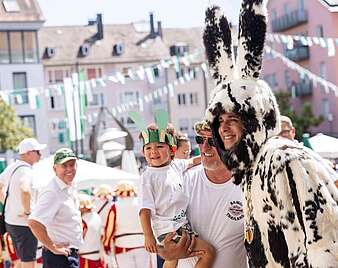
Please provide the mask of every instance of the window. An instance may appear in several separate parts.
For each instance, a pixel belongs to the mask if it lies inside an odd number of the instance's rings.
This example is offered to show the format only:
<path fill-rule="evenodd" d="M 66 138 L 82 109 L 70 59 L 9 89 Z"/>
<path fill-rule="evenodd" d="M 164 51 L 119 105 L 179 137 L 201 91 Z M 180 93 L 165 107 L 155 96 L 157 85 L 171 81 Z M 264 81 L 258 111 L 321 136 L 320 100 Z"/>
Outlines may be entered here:
<path fill-rule="evenodd" d="M 8 34 L 7 32 L 0 32 L 0 63 L 8 63 L 10 62 L 9 51 Z"/>
<path fill-rule="evenodd" d="M 24 55 L 23 48 L 22 32 L 11 32 L 9 33 L 10 39 L 11 58 L 11 62 L 14 63 L 22 63 L 24 62 L 23 55 Z"/>
<path fill-rule="evenodd" d="M 189 120 L 185 118 L 184 119 L 180 119 L 179 122 L 179 127 L 180 131 L 184 132 L 188 132 L 189 130 Z"/>
<path fill-rule="evenodd" d="M 182 93 L 184 94 L 178 94 L 178 104 L 181 105 L 185 105 L 186 103 L 186 94 Z"/>
<path fill-rule="evenodd" d="M 324 79 L 326 79 L 327 73 L 326 69 L 326 65 L 325 62 L 321 62 L 320 65 L 320 77 Z"/>
<path fill-rule="evenodd" d="M 34 136 L 36 136 L 36 125 L 35 116 L 33 115 L 22 115 L 24 116 L 19 116 L 20 119 L 24 126 L 28 127 L 28 128 L 32 129 Z"/>
<path fill-rule="evenodd" d="M 88 68 L 87 71 L 87 79 L 93 79 L 97 78 L 96 73 L 96 68 Z"/>
<path fill-rule="evenodd" d="M 38 62 L 37 40 L 36 33 L 34 32 L 23 32 L 24 48 L 25 63 L 34 63 Z"/>
<path fill-rule="evenodd" d="M 289 71 L 287 70 L 284 71 L 284 75 L 285 83 L 286 87 L 289 87 L 291 83 L 289 73 Z"/>
<path fill-rule="evenodd" d="M 92 101 L 88 104 L 91 106 L 95 106 L 99 105 L 99 95 L 97 94 L 93 94 L 93 96 Z"/>
<path fill-rule="evenodd" d="M 319 37 L 324 37 L 324 32 L 323 25 L 317 25 L 316 28 L 316 36 Z"/>
<path fill-rule="evenodd" d="M 5 10 L 7 13 L 14 12 L 19 12 L 20 10 L 20 8 L 16 0 L 3 0 L 3 5 L 5 9 Z"/>
<path fill-rule="evenodd" d="M 198 94 L 196 93 L 190 93 L 190 104 L 193 105 L 198 105 Z"/>
<path fill-rule="evenodd" d="M 59 132 L 58 135 L 58 141 L 60 144 L 64 144 L 65 142 L 65 133 L 63 132 Z"/>
<path fill-rule="evenodd" d="M 325 99 L 322 99 L 322 115 L 326 118 L 328 118 L 329 112 L 330 114 L 329 100 L 327 98 L 323 98 Z"/>
<path fill-rule="evenodd" d="M 284 11 L 284 14 L 287 14 L 285 15 L 289 14 L 289 7 L 288 3 L 284 3 L 283 7 Z"/>
<path fill-rule="evenodd" d="M 304 0 L 298 0 L 298 6 L 299 10 L 304 11 L 305 7 Z"/>
<path fill-rule="evenodd" d="M 158 78 L 160 75 L 159 69 L 155 64 L 153 67 L 152 65 L 153 74 L 155 78 Z"/>
<path fill-rule="evenodd" d="M 277 18 L 277 13 L 275 9 L 272 9 L 271 14 L 272 20 L 278 19 Z"/>
<path fill-rule="evenodd" d="M 38 52 L 37 35 L 37 31 L 10 31 L 6 32 L 2 31 L 4 32 L 0 32 L 0 63 L 35 63 L 39 62 Z"/>
<path fill-rule="evenodd" d="M 15 104 L 28 104 L 28 98 L 27 85 L 27 81 L 26 72 L 16 72 L 18 73 L 13 73 L 13 84 L 15 100 Z M 16 89 L 16 93 L 15 91 Z"/>
<path fill-rule="evenodd" d="M 63 83 L 63 77 L 64 79 L 63 74 L 63 70 L 56 70 L 54 71 L 55 83 Z"/>
<path fill-rule="evenodd" d="M 48 71 L 48 82 L 49 84 L 53 83 L 53 72 L 52 71 Z"/>

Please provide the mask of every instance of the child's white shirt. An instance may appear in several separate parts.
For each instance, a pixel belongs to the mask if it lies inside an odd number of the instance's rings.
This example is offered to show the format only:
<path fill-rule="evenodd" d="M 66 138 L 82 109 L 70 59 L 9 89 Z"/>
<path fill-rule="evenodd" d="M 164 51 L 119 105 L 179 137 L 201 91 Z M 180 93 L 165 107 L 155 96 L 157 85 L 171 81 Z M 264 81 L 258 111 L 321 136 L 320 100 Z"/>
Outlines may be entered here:
<path fill-rule="evenodd" d="M 141 204 L 139 209 L 147 209 L 151 210 L 151 216 L 152 226 L 155 237 L 159 237 L 160 235 L 175 231 L 188 222 L 186 215 L 187 208 L 189 199 L 187 194 L 185 193 L 183 185 L 183 172 L 187 170 L 189 161 L 180 159 L 173 159 L 169 165 L 162 167 L 147 167 L 143 174 L 141 176 L 140 189 L 140 193 L 139 195 Z"/>

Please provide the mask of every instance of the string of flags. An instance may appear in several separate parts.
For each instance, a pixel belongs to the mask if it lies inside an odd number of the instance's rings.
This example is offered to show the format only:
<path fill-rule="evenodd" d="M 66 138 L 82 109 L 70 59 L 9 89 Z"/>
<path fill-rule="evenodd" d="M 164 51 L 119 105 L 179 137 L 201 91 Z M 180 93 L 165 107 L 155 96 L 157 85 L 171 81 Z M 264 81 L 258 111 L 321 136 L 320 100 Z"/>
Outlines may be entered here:
<path fill-rule="evenodd" d="M 98 115 L 97 113 L 86 113 L 86 108 L 83 104 L 83 98 L 76 98 L 73 96 L 86 95 L 85 88 L 81 88 L 81 81 L 84 80 L 83 75 L 81 79 L 81 74 L 73 74 L 72 78 L 65 78 L 65 86 L 67 90 L 65 90 L 65 106 L 67 117 L 66 119 L 52 119 L 52 129 L 65 129 L 64 125 L 67 125 L 68 136 L 70 141 L 81 140 L 84 136 L 85 126 L 85 122 L 90 124 L 95 121 Z M 111 111 L 114 116 L 133 110 L 144 111 L 144 106 L 156 99 L 161 98 L 164 96 L 175 97 L 175 87 L 181 84 L 187 83 L 191 81 L 196 77 L 196 73 L 190 71 L 176 79 L 144 95 L 127 102 L 122 103 L 111 108 Z M 201 71 L 205 74 L 206 78 L 210 77 L 208 73 L 209 71 L 208 67 L 206 63 L 202 63 L 200 67 L 195 68 L 195 72 Z M 80 81 L 78 86 L 74 85 L 73 80 Z M 88 91 L 87 93 L 87 99 L 88 97 Z"/>
<path fill-rule="evenodd" d="M 307 46 L 311 47 L 315 45 L 327 49 L 328 57 L 332 57 L 336 55 L 336 46 L 338 50 L 338 38 L 330 38 L 309 36 L 297 35 L 289 35 L 274 33 L 268 33 L 267 36 L 267 41 L 272 42 L 278 43 L 286 45 L 288 49 L 292 49 L 298 45 L 296 44 L 300 44 L 303 46 Z"/>
<path fill-rule="evenodd" d="M 134 69 L 128 69 L 126 74 L 118 71 L 113 74 L 103 76 L 98 78 L 82 81 L 79 82 L 84 84 L 89 103 L 92 99 L 92 89 L 98 86 L 106 87 L 109 82 L 122 84 L 123 85 L 129 81 L 126 76 L 133 80 L 146 80 L 151 84 L 155 84 L 157 75 L 163 68 L 171 68 L 173 67 L 177 70 L 181 64 L 188 67 L 195 61 L 198 56 L 205 51 L 202 49 L 196 49 L 193 53 L 178 57 L 177 55 L 166 59 L 161 59 L 159 63 L 146 66 L 141 65 Z M 50 96 L 60 96 L 64 95 L 65 86 L 64 83 L 58 83 L 45 86 L 34 87 L 19 89 L 4 89 L 0 90 L 0 96 L 6 103 L 10 105 L 14 103 L 17 104 L 29 103 L 31 109 L 37 109 L 41 107 L 41 96 L 49 97 Z M 205 68 L 203 62 L 201 68 Z M 191 70 L 192 73 L 194 70 Z"/>
<path fill-rule="evenodd" d="M 316 88 L 317 84 L 321 84 L 328 95 L 331 89 L 335 94 L 337 98 L 338 96 L 338 86 L 317 75 L 306 69 L 300 65 L 292 61 L 286 57 L 282 54 L 273 49 L 269 46 L 265 46 L 265 52 L 270 55 L 274 58 L 277 58 L 281 60 L 286 65 L 291 69 L 297 71 L 299 74 L 301 79 L 307 78 L 310 79 Z"/>

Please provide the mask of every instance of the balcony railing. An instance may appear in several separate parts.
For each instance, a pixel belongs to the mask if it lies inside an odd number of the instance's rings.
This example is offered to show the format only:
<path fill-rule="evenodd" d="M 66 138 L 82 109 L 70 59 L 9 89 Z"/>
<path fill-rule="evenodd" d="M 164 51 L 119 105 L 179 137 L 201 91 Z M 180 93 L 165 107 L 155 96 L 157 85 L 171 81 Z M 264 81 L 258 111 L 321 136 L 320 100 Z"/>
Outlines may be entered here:
<path fill-rule="evenodd" d="M 291 85 L 289 90 L 294 93 L 296 97 L 303 97 L 312 96 L 313 89 L 313 85 L 311 81 L 305 80 L 301 81 L 297 83 L 294 83 Z"/>
<path fill-rule="evenodd" d="M 308 12 L 305 10 L 297 9 L 288 14 L 286 14 L 280 17 L 275 19 L 271 21 L 272 27 L 272 31 L 275 32 L 280 32 L 299 25 L 308 22 Z"/>
<path fill-rule="evenodd" d="M 295 47 L 292 49 L 287 49 L 285 52 L 285 56 L 291 60 L 294 61 L 299 62 L 297 61 L 308 60 L 310 57 L 310 51 L 308 46 L 303 46 L 299 47 Z"/>

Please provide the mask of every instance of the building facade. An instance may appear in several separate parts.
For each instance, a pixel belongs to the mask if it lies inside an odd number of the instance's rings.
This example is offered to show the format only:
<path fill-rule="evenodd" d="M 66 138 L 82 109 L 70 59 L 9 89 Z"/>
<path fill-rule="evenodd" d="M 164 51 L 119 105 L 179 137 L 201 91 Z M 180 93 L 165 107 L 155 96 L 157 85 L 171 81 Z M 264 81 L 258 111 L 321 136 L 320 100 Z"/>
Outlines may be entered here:
<path fill-rule="evenodd" d="M 44 78 L 43 67 L 39 55 L 39 49 L 38 34 L 45 20 L 36 0 L 13 0 L 9 1 L 5 0 L 0 2 L 0 88 L 1 92 L 8 96 L 7 101 L 15 110 L 17 114 L 28 127 L 30 127 L 41 142 L 48 142 L 48 127 L 37 122 L 44 122 L 46 114 L 38 110 L 32 109 L 32 96 L 27 89 L 32 88 L 41 87 L 44 83 Z M 44 103 L 41 103 L 41 110 L 45 109 Z"/>
<path fill-rule="evenodd" d="M 269 21 L 268 24 L 268 33 L 272 33 L 274 37 L 268 38 L 267 45 L 316 75 L 338 86 L 338 57 L 336 40 L 338 36 L 338 1 L 304 0 L 290 1 L 292 0 L 270 0 L 268 4 Z M 284 63 L 279 59 L 266 54 L 263 63 L 263 72 L 264 78 L 275 91 L 283 90 L 290 92 L 292 97 L 291 102 L 294 109 L 299 112 L 305 102 L 309 102 L 315 115 L 324 117 L 324 121 L 317 127 L 311 129 L 313 134 L 321 132 L 331 135 L 338 136 L 338 116 L 337 95 L 331 88 L 319 83 L 306 74 L 297 72 Z M 330 49 L 329 38 L 333 43 L 333 47 L 329 53 Z M 288 39 L 290 35 L 292 39 L 291 45 Z"/>

